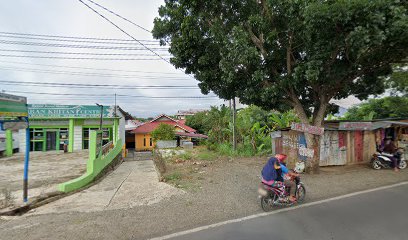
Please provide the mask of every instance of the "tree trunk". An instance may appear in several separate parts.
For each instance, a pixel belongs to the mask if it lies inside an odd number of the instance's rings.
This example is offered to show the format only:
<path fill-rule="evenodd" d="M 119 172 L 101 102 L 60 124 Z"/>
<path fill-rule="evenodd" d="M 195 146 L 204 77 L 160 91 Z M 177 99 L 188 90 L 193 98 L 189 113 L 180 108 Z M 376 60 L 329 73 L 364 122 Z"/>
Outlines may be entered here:
<path fill-rule="evenodd" d="M 307 148 L 313 149 L 314 150 L 314 154 L 312 158 L 308 158 L 306 163 L 306 167 L 305 171 L 308 173 L 313 174 L 318 174 L 320 169 L 319 167 L 320 157 L 320 136 L 307 133 L 305 133 L 305 136 L 307 144 Z"/>
<path fill-rule="evenodd" d="M 307 133 L 304 133 L 306 138 L 307 148 L 314 150 L 314 154 L 312 158 L 308 158 L 306 162 L 306 172 L 312 174 L 318 174 L 320 169 L 319 170 L 320 156 L 320 136 Z M 323 126 L 322 125 L 328 104 L 325 99 L 321 99 L 319 109 L 315 109 L 314 112 L 313 126 L 319 127 Z M 294 108 L 300 119 L 303 124 L 311 124 L 303 107 L 298 99 L 294 99 Z"/>

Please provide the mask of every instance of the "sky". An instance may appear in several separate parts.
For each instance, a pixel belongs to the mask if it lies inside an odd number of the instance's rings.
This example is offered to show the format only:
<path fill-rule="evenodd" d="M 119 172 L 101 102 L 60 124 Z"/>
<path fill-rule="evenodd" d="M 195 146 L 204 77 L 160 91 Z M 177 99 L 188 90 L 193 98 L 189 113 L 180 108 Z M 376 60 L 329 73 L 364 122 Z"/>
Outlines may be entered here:
<path fill-rule="evenodd" d="M 202 95 L 195 79 L 185 74 L 149 51 L 82 4 L 77 0 L 15 0 L 11 1 L 0 1 L 1 13 L 0 18 L 0 89 L 11 94 L 26 96 L 30 104 L 46 104 L 93 105 L 97 103 L 107 105 L 114 105 L 115 93 L 117 94 L 116 101 L 120 107 L 138 117 L 151 117 L 162 113 L 173 114 L 179 110 L 198 109 L 205 109 L 212 105 L 219 105 L 224 102 L 212 94 Z M 108 1 L 96 0 L 96 2 L 141 26 L 149 30 L 153 29 L 153 19 L 158 16 L 158 8 L 165 2 L 158 0 L 112 0 Z M 129 23 L 90 3 L 85 1 L 127 32 L 150 48 L 166 59 L 170 56 L 165 47 L 160 47 L 151 34 Z M 38 83 L 44 83 L 143 86 L 186 86 L 190 89 L 182 89 L 175 87 L 171 89 L 113 89 L 109 86 L 101 87 L 87 86 L 80 88 L 68 86 L 47 87 Z M 71 39 L 39 36 L 16 35 L 11 33 L 32 34 L 77 37 L 120 39 L 132 41 L 114 41 L 84 40 L 89 42 L 75 42 L 65 41 Z M 59 59 L 66 58 L 110 58 L 155 59 L 153 60 L 107 60 L 85 59 Z M 88 46 L 106 46 L 118 48 L 129 47 L 138 50 L 102 49 L 89 48 Z M 134 54 L 129 56 L 119 55 L 89 55 L 92 54 Z M 87 46 L 85 48 L 73 48 L 65 45 Z M 49 95 L 52 94 L 81 94 L 80 96 L 68 95 Z M 159 99 L 149 97 L 173 97 L 170 99 Z M 41 56 L 41 58 L 25 57 L 27 56 Z M 21 82 L 35 82 L 29 85 Z M 201 97 L 184 99 L 182 97 Z M 58 48 L 54 45 L 64 45 Z M 40 44 L 49 46 L 37 46 Z"/>
<path fill-rule="evenodd" d="M 93 105 L 97 103 L 105 105 L 114 105 L 116 93 L 116 104 L 126 111 L 137 117 L 152 117 L 162 113 L 175 114 L 178 110 L 199 109 L 206 109 L 213 105 L 219 105 L 225 103 L 212 94 L 202 95 L 197 85 L 197 81 L 158 57 L 85 6 L 77 0 L 14 0 L 12 1 L 0 1 L 1 14 L 0 19 L 0 91 L 12 94 L 26 96 L 29 103 L 36 104 Z M 148 30 L 153 29 L 153 19 L 158 16 L 158 9 L 165 1 L 159 0 L 94 0 L 98 3 Z M 84 1 L 112 21 L 134 38 L 143 41 L 141 42 L 167 60 L 170 56 L 165 47 L 161 47 L 150 33 L 117 17 L 85 0 Z M 132 86 L 165 86 L 161 89 L 118 89 L 119 85 Z M 346 108 L 358 102 L 354 97 L 340 101 Z M 20 35 L 28 34 L 76 37 L 76 39 L 44 36 Z M 77 84 L 106 85 L 101 87 L 97 86 L 81 86 Z M 97 40 L 99 39 L 121 39 L 119 40 Z M 99 38 L 97 39 L 77 39 L 82 38 Z M 163 99 L 156 97 L 171 97 Z M 122 60 L 131 58 L 136 60 Z M 186 87 L 182 90 L 179 86 Z"/>

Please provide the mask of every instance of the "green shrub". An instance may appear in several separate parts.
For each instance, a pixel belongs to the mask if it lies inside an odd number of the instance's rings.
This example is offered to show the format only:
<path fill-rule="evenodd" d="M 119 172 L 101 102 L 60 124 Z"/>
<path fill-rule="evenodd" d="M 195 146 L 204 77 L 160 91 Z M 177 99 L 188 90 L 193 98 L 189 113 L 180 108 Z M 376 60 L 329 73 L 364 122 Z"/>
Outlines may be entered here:
<path fill-rule="evenodd" d="M 217 158 L 217 154 L 214 152 L 207 151 L 203 152 L 199 152 L 197 155 L 197 158 L 198 160 L 209 161 L 215 160 Z"/>
<path fill-rule="evenodd" d="M 180 180 L 182 176 L 181 173 L 177 172 L 175 172 L 164 176 L 165 180 L 169 182 L 176 181 Z"/>
<path fill-rule="evenodd" d="M 153 131 L 152 131 L 151 135 L 154 140 L 154 141 L 163 140 L 173 140 L 175 137 L 175 133 L 174 126 L 162 123 Z"/>
<path fill-rule="evenodd" d="M 177 156 L 179 157 L 179 158 L 186 161 L 193 159 L 193 156 L 191 152 L 186 152 Z"/>

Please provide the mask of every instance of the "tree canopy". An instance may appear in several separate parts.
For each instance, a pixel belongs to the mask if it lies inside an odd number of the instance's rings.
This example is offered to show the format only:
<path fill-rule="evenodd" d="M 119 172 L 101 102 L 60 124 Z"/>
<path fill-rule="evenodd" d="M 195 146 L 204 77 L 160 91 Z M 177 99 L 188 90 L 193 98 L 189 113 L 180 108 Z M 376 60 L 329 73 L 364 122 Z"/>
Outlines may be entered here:
<path fill-rule="evenodd" d="M 162 44 L 170 44 L 169 51 L 173 56 L 170 60 L 175 67 L 184 69 L 186 73 L 193 74 L 198 81 L 202 93 L 207 94 L 212 91 L 224 100 L 239 97 L 241 103 L 259 105 L 265 109 L 275 109 L 281 111 L 293 108 L 302 122 L 320 127 L 327 113 L 337 111 L 337 106 L 330 104 L 330 100 L 345 98 L 352 95 L 365 100 L 369 95 L 382 94 L 387 86 L 384 76 L 392 74 L 392 64 L 402 64 L 408 55 L 408 2 L 400 0 L 241 0 L 165 0 L 165 4 L 159 8 L 159 17 L 154 20 L 153 36 L 160 40 Z M 307 146 L 316 150 L 312 160 L 308 162 L 308 171 L 317 173 L 319 162 L 318 138 L 306 133 Z"/>
<path fill-rule="evenodd" d="M 349 109 L 347 113 L 345 114 L 344 118 L 348 120 L 365 120 L 368 116 L 372 115 L 372 118 L 376 119 L 391 118 L 404 118 L 408 117 L 408 97 L 392 96 L 379 99 L 371 99 L 367 102 L 360 104 Z"/>
<path fill-rule="evenodd" d="M 385 87 L 384 80 L 380 77 L 391 73 L 391 64 L 400 62 L 408 56 L 408 5 L 407 1 L 359 0 L 273 0 L 245 0 L 241 1 L 229 0 L 166 0 L 159 10 L 160 17 L 155 19 L 153 33 L 164 44 L 170 43 L 169 51 L 173 56 L 170 63 L 195 76 L 203 93 L 213 92 L 224 99 L 239 97 L 241 102 L 261 106 L 267 109 L 281 109 L 294 108 L 303 122 L 308 123 L 311 116 L 313 125 L 320 125 L 328 111 L 332 110 L 329 101 L 334 98 L 338 99 L 353 95 L 363 99 L 372 94 L 381 94 Z"/>

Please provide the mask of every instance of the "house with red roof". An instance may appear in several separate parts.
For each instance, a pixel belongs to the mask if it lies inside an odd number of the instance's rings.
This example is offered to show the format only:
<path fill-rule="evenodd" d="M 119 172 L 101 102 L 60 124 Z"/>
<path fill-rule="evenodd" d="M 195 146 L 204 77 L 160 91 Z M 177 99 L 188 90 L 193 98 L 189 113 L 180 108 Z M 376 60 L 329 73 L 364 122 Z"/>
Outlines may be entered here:
<path fill-rule="evenodd" d="M 176 120 L 164 114 L 161 114 L 149 122 L 143 123 L 135 128 L 135 129 L 131 132 L 135 134 L 135 150 L 138 151 L 152 150 L 155 146 L 155 144 L 151 136 L 151 132 L 155 130 L 161 123 L 166 124 L 174 126 L 178 142 L 178 145 L 180 145 L 180 140 L 183 139 L 191 140 L 193 138 L 207 138 L 207 136 L 201 134 L 197 134 L 195 129 L 185 125 L 185 121 Z"/>

